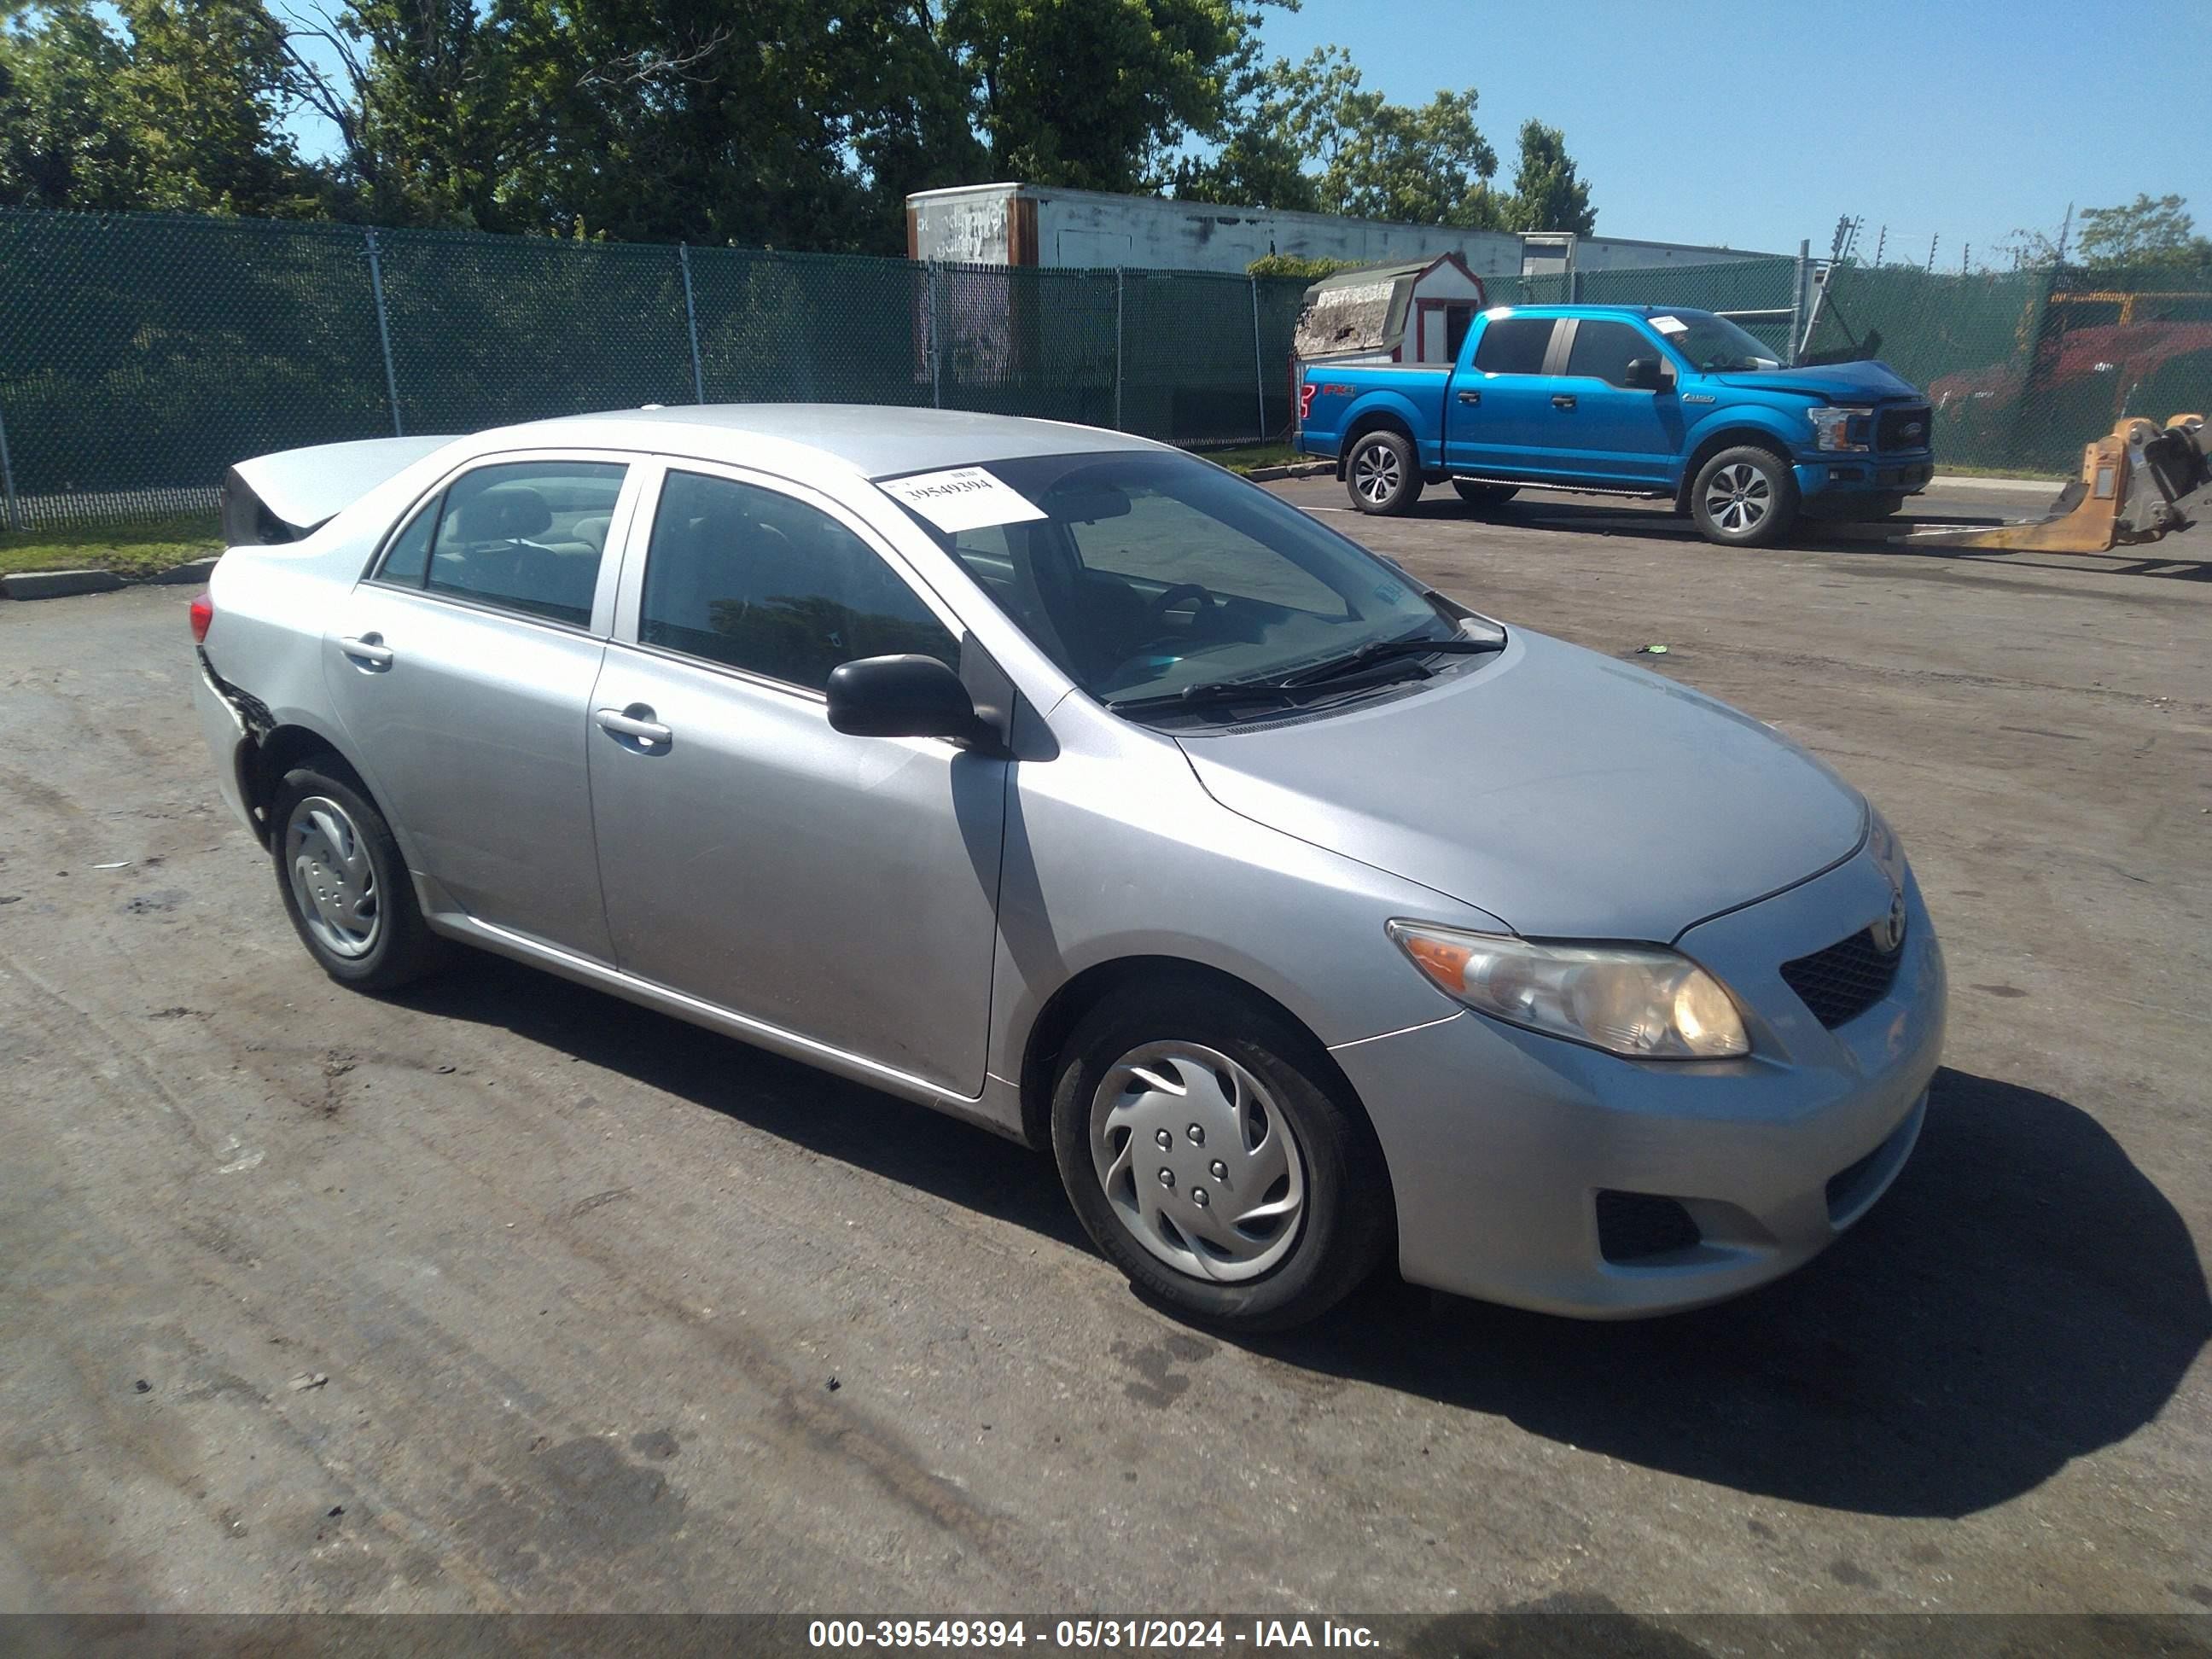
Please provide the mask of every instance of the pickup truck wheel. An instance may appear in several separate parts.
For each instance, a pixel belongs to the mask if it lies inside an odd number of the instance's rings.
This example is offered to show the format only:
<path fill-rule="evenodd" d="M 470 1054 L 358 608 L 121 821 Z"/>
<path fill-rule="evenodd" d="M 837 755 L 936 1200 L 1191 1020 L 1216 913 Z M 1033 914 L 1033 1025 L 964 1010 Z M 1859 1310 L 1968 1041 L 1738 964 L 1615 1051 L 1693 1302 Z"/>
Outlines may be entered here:
<path fill-rule="evenodd" d="M 1369 514 L 1395 515 L 1407 511 L 1419 497 L 1424 483 L 1411 442 L 1396 432 L 1384 429 L 1370 432 L 1358 441 L 1347 459 L 1346 479 L 1352 502 L 1357 510 Z"/>
<path fill-rule="evenodd" d="M 1729 546 L 1766 546 L 1775 544 L 1787 533 L 1796 517 L 1800 497 L 1794 474 L 1788 464 L 1771 452 L 1753 445 L 1723 450 L 1711 458 L 1697 476 L 1691 494 L 1691 507 L 1698 529 L 1709 541 Z"/>
<path fill-rule="evenodd" d="M 1462 500 L 1478 511 L 1493 510 L 1512 500 L 1519 493 L 1516 487 L 1455 478 L 1452 482 L 1453 488 Z"/>

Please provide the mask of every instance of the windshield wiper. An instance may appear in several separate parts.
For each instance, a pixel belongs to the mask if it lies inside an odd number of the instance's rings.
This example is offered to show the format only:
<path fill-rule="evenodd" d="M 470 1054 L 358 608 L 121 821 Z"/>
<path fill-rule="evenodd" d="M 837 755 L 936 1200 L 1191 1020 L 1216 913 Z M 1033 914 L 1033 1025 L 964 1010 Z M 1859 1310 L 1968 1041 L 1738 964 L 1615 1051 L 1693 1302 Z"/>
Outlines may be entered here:
<path fill-rule="evenodd" d="M 1198 682 L 1173 692 L 1107 701 L 1105 707 L 1116 713 L 1185 707 L 1206 706 L 1262 698 L 1282 702 L 1294 702 L 1280 681 L 1256 679 Z"/>
<path fill-rule="evenodd" d="M 1372 641 L 1342 656 L 1309 666 L 1268 683 L 1276 688 L 1285 690 L 1341 678 L 1379 662 L 1435 653 L 1471 654 L 1504 650 L 1504 639 L 1476 639 L 1455 636 L 1441 639 L 1404 639 Z"/>

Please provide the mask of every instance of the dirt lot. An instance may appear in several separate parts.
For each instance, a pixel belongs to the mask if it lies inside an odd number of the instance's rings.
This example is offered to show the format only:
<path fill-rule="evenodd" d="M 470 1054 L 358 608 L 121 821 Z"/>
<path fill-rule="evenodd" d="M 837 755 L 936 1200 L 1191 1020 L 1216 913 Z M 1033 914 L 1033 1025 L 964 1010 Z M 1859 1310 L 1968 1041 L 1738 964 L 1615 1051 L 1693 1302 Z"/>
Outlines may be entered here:
<path fill-rule="evenodd" d="M 1448 496 L 1402 522 L 1329 520 L 1504 619 L 1644 661 L 1784 726 L 1869 789 L 1903 832 L 1943 932 L 1954 983 L 1953 1036 L 1920 1152 L 1890 1198 L 1844 1243 L 1798 1277 L 1730 1307 L 1643 1326 L 1576 1326 L 1378 1285 L 1315 1334 L 1247 1346 L 1186 1329 L 1142 1306 L 1079 1237 L 1046 1161 L 946 1120 L 489 957 L 401 1001 L 362 1000 L 308 969 L 251 839 L 222 813 L 186 696 L 191 651 L 176 589 L 0 608 L 0 1608 L 1475 1610 L 1547 1602 L 1656 1610 L 2088 1608 L 2179 1613 L 2212 1607 L 2212 1322 L 2199 1243 L 2212 1219 L 2205 1129 L 2212 912 L 2212 538 L 2203 530 L 2145 560 L 1709 549 L 1653 513 L 1562 501 L 1474 523 Z M 1341 507 L 1333 483 L 1280 485 L 1303 506 Z M 2034 498 L 2009 493 L 1953 505 L 2021 514 Z"/>

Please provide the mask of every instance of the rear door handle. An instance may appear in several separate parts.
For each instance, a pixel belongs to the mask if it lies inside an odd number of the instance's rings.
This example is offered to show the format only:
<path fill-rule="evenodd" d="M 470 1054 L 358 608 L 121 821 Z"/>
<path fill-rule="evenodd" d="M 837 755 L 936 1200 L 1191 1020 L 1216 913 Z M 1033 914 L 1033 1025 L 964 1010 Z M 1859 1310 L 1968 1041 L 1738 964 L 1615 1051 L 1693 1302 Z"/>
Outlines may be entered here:
<path fill-rule="evenodd" d="M 1572 394 L 1554 394 L 1551 399 L 1552 405 L 1556 409 L 1571 410 L 1577 407 L 1577 397 Z"/>
<path fill-rule="evenodd" d="M 366 672 L 376 672 L 389 669 L 394 659 L 394 652 L 383 644 L 380 634 L 372 632 L 362 635 L 340 637 L 337 641 L 343 653 Z"/>
<path fill-rule="evenodd" d="M 647 748 L 668 745 L 673 741 L 672 729 L 650 719 L 653 711 L 648 705 L 633 704 L 624 710 L 602 707 L 594 711 L 593 719 L 601 729 L 617 736 L 628 738 Z"/>
<path fill-rule="evenodd" d="M 1458 402 L 1466 405 L 1475 405 L 1480 404 L 1480 391 L 1469 390 L 1462 390 L 1457 394 Z"/>

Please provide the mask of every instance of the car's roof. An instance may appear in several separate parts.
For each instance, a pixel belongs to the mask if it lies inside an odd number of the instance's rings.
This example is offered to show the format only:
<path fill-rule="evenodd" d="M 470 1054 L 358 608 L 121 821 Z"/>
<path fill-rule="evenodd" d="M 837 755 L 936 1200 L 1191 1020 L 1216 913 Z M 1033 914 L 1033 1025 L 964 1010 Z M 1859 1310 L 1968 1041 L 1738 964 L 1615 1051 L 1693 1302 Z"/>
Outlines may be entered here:
<path fill-rule="evenodd" d="M 1547 316 L 1613 315 L 1654 316 L 1708 316 L 1715 314 L 1701 307 L 1644 304 L 1618 304 L 1597 302 L 1504 304 L 1493 309 Z"/>
<path fill-rule="evenodd" d="M 736 464 L 797 460 L 802 456 L 872 478 L 1030 456 L 1169 447 L 1143 438 L 1072 423 L 946 410 L 857 404 L 779 403 L 656 406 L 558 418 L 480 433 L 477 442 L 495 447 L 552 445 L 648 450 Z"/>

